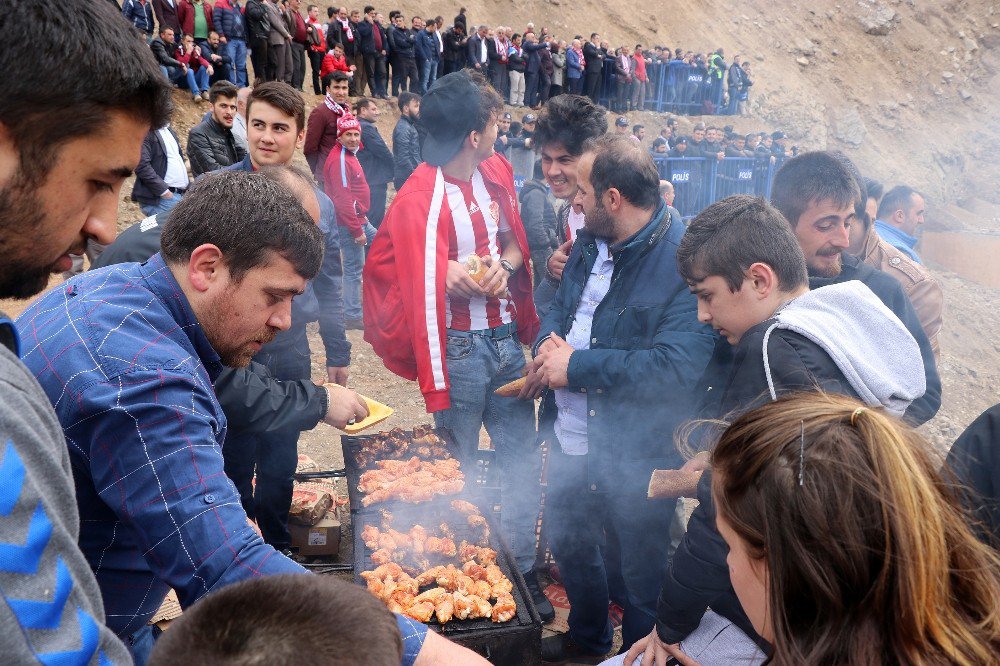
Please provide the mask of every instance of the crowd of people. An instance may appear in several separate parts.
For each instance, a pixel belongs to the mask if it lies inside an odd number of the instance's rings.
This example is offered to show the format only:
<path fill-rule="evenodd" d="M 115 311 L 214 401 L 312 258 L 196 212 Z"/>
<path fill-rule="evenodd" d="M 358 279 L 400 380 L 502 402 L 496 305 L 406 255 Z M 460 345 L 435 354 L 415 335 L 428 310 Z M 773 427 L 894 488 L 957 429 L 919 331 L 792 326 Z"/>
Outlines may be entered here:
<path fill-rule="evenodd" d="M 571 605 L 568 631 L 542 640 L 544 663 L 604 663 L 612 647 L 611 601 L 623 607 L 621 652 L 607 664 L 660 663 L 1000 663 L 1000 462 L 996 406 L 971 425 L 940 467 L 915 429 L 939 411 L 942 291 L 915 249 L 927 202 L 907 185 L 885 191 L 842 154 L 814 150 L 784 159 L 769 198 L 730 195 L 683 224 L 648 149 L 608 128 L 606 111 L 584 94 L 549 97 L 531 120 L 532 179 L 518 192 L 504 151 L 505 100 L 481 68 L 467 65 L 432 82 L 423 96 L 400 90 L 392 151 L 377 131 L 378 104 L 368 97 L 347 106 L 353 78 L 338 68 L 323 77 L 325 100 L 307 115 L 302 93 L 279 76 L 248 87 L 222 79 L 208 85 L 209 110 L 185 143 L 170 129 L 173 74 L 105 2 L 36 0 L 31 10 L 0 17 L 1 60 L 12 87 L 0 102 L 0 297 L 30 298 L 87 252 L 92 268 L 41 295 L 13 322 L 0 316 L 0 517 L 3 649 L 12 663 L 213 663 L 484 664 L 486 660 L 403 615 L 390 613 L 361 590 L 313 576 L 293 558 L 286 521 L 299 434 L 323 422 L 341 428 L 368 415 L 366 404 L 348 385 L 354 360 L 346 329 L 357 328 L 389 371 L 417 382 L 428 411 L 466 453 L 475 452 L 484 426 L 496 451 L 500 477 L 500 530 L 544 622 L 555 617 L 535 567 L 543 442 L 549 447 L 544 530 Z M 119 192 L 134 170 L 133 196 L 148 216 L 115 237 Z M 171 588 L 187 612 L 163 637 L 149 622 Z M 324 384 L 314 384 L 307 324 L 317 321 L 325 359 Z M 24 60 L 37 32 L 64 35 L 62 47 Z M 680 495 L 700 500 L 681 538 L 673 542 Z M 650 498 L 652 477 L 668 469 L 685 487 Z M 488 266 L 477 282 L 463 265 L 471 254 Z M 494 390 L 522 377 L 520 395 L 503 398 Z M 391 205 L 374 220 L 390 180 L 398 190 Z M 292 165 L 301 148 L 311 170 Z"/>
<path fill-rule="evenodd" d="M 601 99 L 615 112 L 643 110 L 656 94 L 661 110 L 681 113 L 745 115 L 753 76 L 750 61 L 737 55 L 727 64 L 722 47 L 707 54 L 664 46 L 621 45 L 615 48 L 598 33 L 562 37 L 529 21 L 522 32 L 508 26 L 470 25 L 464 7 L 447 27 L 443 16 L 406 18 L 398 9 L 384 15 L 369 4 L 362 10 L 328 6 L 323 17 L 319 5 L 306 4 L 304 17 L 300 0 L 217 0 L 123 0 L 122 15 L 143 33 L 171 81 L 201 98 L 210 84 L 223 78 L 245 87 L 249 82 L 245 61 L 249 52 L 255 83 L 279 79 L 302 91 L 309 61 L 314 95 L 322 94 L 321 77 L 332 71 L 343 71 L 349 78 L 351 96 L 384 99 L 404 91 L 423 95 L 438 77 L 467 67 L 484 75 L 511 106 L 539 109 L 550 97 L 563 93 L 585 94 L 596 103 Z"/>

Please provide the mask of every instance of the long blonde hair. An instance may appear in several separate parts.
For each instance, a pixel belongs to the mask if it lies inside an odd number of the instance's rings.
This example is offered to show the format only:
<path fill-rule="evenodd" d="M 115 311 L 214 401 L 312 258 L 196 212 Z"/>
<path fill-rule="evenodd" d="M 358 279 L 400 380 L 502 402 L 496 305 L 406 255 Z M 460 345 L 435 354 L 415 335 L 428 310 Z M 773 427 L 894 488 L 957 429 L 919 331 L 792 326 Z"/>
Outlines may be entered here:
<path fill-rule="evenodd" d="M 844 396 L 817 393 L 786 396 L 741 416 L 724 432 L 713 453 L 713 489 L 717 510 L 747 544 L 750 555 L 767 563 L 769 610 L 775 634 L 774 664 L 883 664 L 980 666 L 1000 663 L 1000 563 L 997 553 L 976 539 L 949 484 L 940 476 L 922 438 L 899 421 Z"/>

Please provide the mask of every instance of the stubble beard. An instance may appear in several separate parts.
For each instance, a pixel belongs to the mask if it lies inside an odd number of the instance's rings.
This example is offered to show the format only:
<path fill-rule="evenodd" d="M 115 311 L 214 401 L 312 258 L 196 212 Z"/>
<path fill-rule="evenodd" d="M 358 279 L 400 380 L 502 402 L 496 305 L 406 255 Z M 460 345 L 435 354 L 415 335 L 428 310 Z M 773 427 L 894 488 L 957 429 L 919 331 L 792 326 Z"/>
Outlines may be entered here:
<path fill-rule="evenodd" d="M 29 192 L 15 174 L 14 182 L 0 190 L 0 298 L 24 299 L 39 293 L 48 285 L 49 277 L 54 269 L 54 265 L 40 266 L 32 262 L 32 258 L 38 257 L 39 239 L 36 235 L 30 242 L 25 233 L 40 233 L 45 218 L 41 201 Z"/>

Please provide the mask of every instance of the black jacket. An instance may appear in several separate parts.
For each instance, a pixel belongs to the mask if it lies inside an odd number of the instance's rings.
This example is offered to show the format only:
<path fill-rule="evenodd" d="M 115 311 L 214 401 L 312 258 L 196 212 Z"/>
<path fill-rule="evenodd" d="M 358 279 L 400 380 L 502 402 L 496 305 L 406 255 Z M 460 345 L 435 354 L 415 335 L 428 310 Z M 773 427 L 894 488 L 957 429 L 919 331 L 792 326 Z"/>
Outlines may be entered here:
<path fill-rule="evenodd" d="M 926 390 L 923 396 L 913 401 L 904 415 L 904 420 L 914 426 L 920 425 L 934 417 L 941 405 L 941 382 L 932 348 L 909 298 L 905 295 L 899 282 L 889 275 L 864 263 L 859 259 L 846 254 L 842 255 L 843 267 L 841 273 L 835 278 L 810 277 L 809 283 L 812 290 L 828 284 L 836 284 L 853 280 L 858 280 L 865 284 L 900 320 L 918 343 L 924 365 L 926 384 Z"/>
<path fill-rule="evenodd" d="M 363 20 L 354 26 L 355 34 L 355 39 L 360 42 L 360 52 L 365 55 L 374 55 L 376 51 L 374 35 L 374 27 L 372 23 Z"/>
<path fill-rule="evenodd" d="M 327 50 L 331 50 L 334 44 L 341 44 L 345 53 L 345 57 L 349 58 L 362 53 L 362 47 L 361 36 L 359 32 L 358 25 L 349 21 L 349 25 L 352 32 L 353 41 L 348 40 L 346 31 L 340 22 L 335 18 L 328 23 L 327 40 Z M 369 37 L 372 43 L 371 48 L 371 53 L 374 53 L 374 39 L 369 31 Z"/>
<path fill-rule="evenodd" d="M 462 43 L 466 38 L 465 33 L 458 33 L 452 29 L 445 32 L 442 37 L 444 46 L 443 59 L 446 62 L 460 62 L 464 64 L 465 60 L 465 44 Z"/>
<path fill-rule="evenodd" d="M 142 204 L 153 204 L 159 201 L 160 197 L 168 188 L 163 179 L 167 168 L 167 159 L 165 146 L 157 130 L 150 130 L 144 139 L 141 150 L 140 160 L 135 170 L 136 177 L 132 192 L 132 199 Z M 184 150 L 173 130 L 168 128 L 169 132 L 177 141 L 182 161 L 184 157 Z"/>
<path fill-rule="evenodd" d="M 192 174 L 196 177 L 203 173 L 213 171 L 240 161 L 245 157 L 246 153 L 242 147 L 237 144 L 231 130 L 220 125 L 210 116 L 190 130 L 188 142 L 188 153 Z"/>
<path fill-rule="evenodd" d="M 419 135 L 414 121 L 402 115 L 393 132 L 394 170 L 394 180 L 397 191 L 422 161 Z"/>
<path fill-rule="evenodd" d="M 415 59 L 415 34 L 412 30 L 395 28 L 390 31 L 390 41 L 392 50 L 392 54 L 395 59 Z"/>
<path fill-rule="evenodd" d="M 392 182 L 394 178 L 394 156 L 384 141 L 375 125 L 369 121 L 361 119 L 361 149 L 357 152 L 357 157 L 362 167 L 367 182 L 371 185 L 377 185 Z"/>
<path fill-rule="evenodd" d="M 216 394 L 227 418 L 230 435 L 241 432 L 261 433 L 290 430 L 300 431 L 314 428 L 325 415 L 328 407 L 328 393 L 310 380 L 290 381 L 277 381 L 265 366 L 253 361 L 246 368 L 225 368 L 216 380 L 214 386 Z M 127 262 L 143 262 L 159 251 L 162 226 L 155 215 L 125 229 L 94 262 L 92 270 Z"/>
<path fill-rule="evenodd" d="M 731 585 L 727 563 L 728 547 L 715 526 L 715 512 L 711 494 L 711 474 L 709 469 L 703 474 L 698 487 L 699 505 L 692 514 L 685 536 L 674 555 L 665 574 L 658 603 L 657 631 L 660 638 L 669 643 L 680 642 L 696 628 L 707 606 L 731 621 L 766 650 L 770 647 L 754 630 Z M 764 335 L 774 320 L 768 320 L 747 330 L 734 350 L 724 339 L 719 341 L 697 392 L 712 399 L 700 407 L 700 416 L 725 419 L 750 410 L 771 400 L 765 369 L 763 350 Z M 768 340 L 768 364 L 776 391 L 780 394 L 816 388 L 857 398 L 857 394 L 829 355 L 815 343 L 796 333 L 785 329 L 774 329 Z"/>
<path fill-rule="evenodd" d="M 264 0 L 248 0 L 246 4 L 244 13 L 246 29 L 248 36 L 252 39 L 268 39 L 270 32 L 270 18 L 267 9 L 264 4 Z"/>
<path fill-rule="evenodd" d="M 1000 546 L 1000 405 L 996 405 L 979 416 L 962 434 L 955 442 L 947 457 L 947 464 L 963 488 L 963 501 L 976 520 L 974 527 L 982 540 L 995 547 Z"/>
<path fill-rule="evenodd" d="M 150 48 L 159 65 L 169 67 L 181 67 L 181 63 L 174 57 L 176 50 L 176 44 L 167 45 L 160 37 L 155 37 L 150 44 Z"/>
<path fill-rule="evenodd" d="M 603 69 L 603 56 L 598 47 L 588 41 L 583 46 L 583 51 L 585 63 L 585 74 L 600 73 Z"/>

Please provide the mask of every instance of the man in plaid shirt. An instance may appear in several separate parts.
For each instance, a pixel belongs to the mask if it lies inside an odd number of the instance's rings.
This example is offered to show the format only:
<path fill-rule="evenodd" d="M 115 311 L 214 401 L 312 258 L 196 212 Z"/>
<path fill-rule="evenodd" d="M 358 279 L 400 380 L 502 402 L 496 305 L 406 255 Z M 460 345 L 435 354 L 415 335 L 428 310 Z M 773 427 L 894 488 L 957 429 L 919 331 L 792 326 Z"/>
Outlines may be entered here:
<path fill-rule="evenodd" d="M 227 422 L 211 385 L 224 365 L 244 367 L 261 346 L 290 325 L 291 300 L 318 271 L 323 257 L 321 232 L 293 195 L 269 178 L 240 171 L 220 171 L 201 179 L 172 214 L 162 234 L 161 252 L 142 264 L 121 264 L 80 275 L 38 300 L 18 321 L 26 363 L 55 407 L 69 448 L 81 517 L 80 546 L 97 577 L 106 609 L 108 626 L 130 645 L 136 663 L 144 663 L 153 639 L 147 623 L 172 587 L 185 608 L 216 588 L 251 577 L 305 571 L 262 541 L 249 524 L 233 484 L 224 476 L 221 450 Z M 448 642 L 431 638 L 425 651 L 426 626 L 399 617 L 408 664 L 440 649 L 461 650 Z"/>

